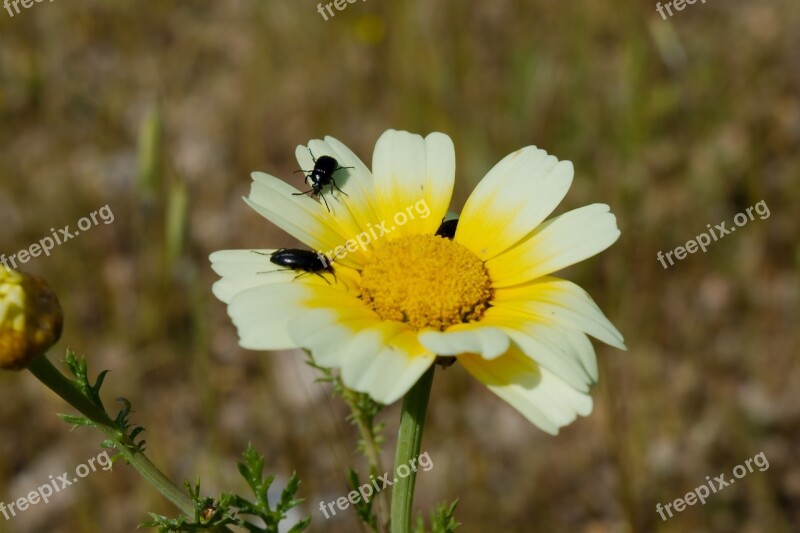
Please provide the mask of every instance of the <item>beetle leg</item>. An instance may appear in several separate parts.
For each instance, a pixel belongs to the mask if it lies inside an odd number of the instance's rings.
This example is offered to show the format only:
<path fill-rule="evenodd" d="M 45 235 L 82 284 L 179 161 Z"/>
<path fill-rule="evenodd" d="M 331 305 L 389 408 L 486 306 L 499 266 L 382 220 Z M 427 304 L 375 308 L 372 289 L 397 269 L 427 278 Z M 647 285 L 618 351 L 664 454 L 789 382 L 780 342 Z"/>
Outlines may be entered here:
<path fill-rule="evenodd" d="M 330 282 L 319 272 L 312 272 L 316 275 L 323 279 L 329 286 L 330 284 Z"/>
<path fill-rule="evenodd" d="M 346 196 L 350 196 L 340 189 L 333 178 L 331 180 L 332 184 L 338 191 Z"/>
<path fill-rule="evenodd" d="M 323 194 L 319 194 L 319 197 L 322 198 L 322 199 L 325 204 L 326 208 L 330 214 L 331 211 Z"/>

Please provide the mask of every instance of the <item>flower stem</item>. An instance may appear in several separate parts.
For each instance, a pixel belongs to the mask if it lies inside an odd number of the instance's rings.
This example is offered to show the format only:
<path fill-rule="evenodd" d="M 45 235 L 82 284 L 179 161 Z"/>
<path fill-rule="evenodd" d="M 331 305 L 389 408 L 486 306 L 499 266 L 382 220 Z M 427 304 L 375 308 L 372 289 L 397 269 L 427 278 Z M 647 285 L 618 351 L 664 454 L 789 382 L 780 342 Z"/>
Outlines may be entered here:
<path fill-rule="evenodd" d="M 66 377 L 50 362 L 46 356 L 42 355 L 34 360 L 28 367 L 32 374 L 55 393 L 90 420 L 94 425 L 114 441 L 116 448 L 129 464 L 135 468 L 149 483 L 182 512 L 190 517 L 194 517 L 194 505 L 192 499 L 187 494 L 164 475 L 142 452 L 138 451 L 128 435 L 121 431 L 110 418 L 107 413 L 83 394 L 74 383 Z"/>
<path fill-rule="evenodd" d="M 416 460 L 419 455 L 426 413 L 436 365 L 432 365 L 404 397 L 401 416 L 395 460 L 395 475 L 399 466 L 404 464 L 408 466 L 412 459 Z M 412 507 L 416 475 L 416 468 L 412 468 L 410 474 L 404 478 L 398 478 L 393 487 L 391 506 L 391 533 L 410 533 L 412 517 Z"/>

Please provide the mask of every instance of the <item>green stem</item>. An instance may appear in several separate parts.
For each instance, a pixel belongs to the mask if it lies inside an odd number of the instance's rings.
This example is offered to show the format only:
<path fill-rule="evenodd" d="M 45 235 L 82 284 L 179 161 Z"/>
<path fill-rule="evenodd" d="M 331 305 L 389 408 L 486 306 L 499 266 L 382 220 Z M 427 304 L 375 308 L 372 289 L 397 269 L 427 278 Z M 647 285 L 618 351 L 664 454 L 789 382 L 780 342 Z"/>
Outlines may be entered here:
<path fill-rule="evenodd" d="M 432 365 L 420 379 L 404 397 L 401 416 L 395 460 L 395 475 L 399 466 L 404 464 L 408 466 L 412 459 L 416 460 L 419 455 L 427 407 L 433 380 L 435 365 Z M 410 475 L 404 478 L 399 478 L 393 487 L 391 506 L 391 533 L 409 533 L 411 527 L 413 498 L 416 476 L 416 468 L 412 468 Z"/>
<path fill-rule="evenodd" d="M 90 420 L 116 444 L 116 449 L 121 453 L 128 463 L 136 469 L 145 479 L 182 512 L 190 517 L 194 517 L 194 503 L 190 497 L 170 480 L 141 452 L 137 452 L 130 438 L 115 425 L 106 412 L 85 396 L 81 392 L 73 381 L 64 376 L 58 369 L 53 366 L 46 356 L 42 355 L 34 360 L 28 367 L 35 377 Z"/>

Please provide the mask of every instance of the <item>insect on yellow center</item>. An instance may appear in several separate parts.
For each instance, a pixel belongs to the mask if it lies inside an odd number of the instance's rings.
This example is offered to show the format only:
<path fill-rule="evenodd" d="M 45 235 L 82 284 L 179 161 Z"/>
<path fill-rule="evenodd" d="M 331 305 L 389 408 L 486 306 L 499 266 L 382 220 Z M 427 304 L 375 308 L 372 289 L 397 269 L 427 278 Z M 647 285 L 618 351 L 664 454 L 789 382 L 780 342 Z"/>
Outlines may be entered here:
<path fill-rule="evenodd" d="M 384 319 L 402 321 L 407 323 L 416 329 L 431 328 L 442 330 L 454 324 L 478 320 L 489 306 L 493 296 L 491 280 L 482 262 L 471 252 L 455 241 L 430 235 L 413 235 L 382 243 L 377 246 L 362 272 L 361 289 L 362 299 Z"/>

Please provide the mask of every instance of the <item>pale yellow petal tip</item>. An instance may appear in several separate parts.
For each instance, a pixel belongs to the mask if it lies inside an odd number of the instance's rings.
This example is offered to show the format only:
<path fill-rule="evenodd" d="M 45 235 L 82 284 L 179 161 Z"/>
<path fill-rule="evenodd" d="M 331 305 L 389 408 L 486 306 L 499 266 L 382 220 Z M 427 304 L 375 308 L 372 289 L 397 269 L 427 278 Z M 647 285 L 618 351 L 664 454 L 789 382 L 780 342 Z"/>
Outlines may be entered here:
<path fill-rule="evenodd" d="M 431 132 L 424 138 L 429 144 L 430 147 L 432 145 L 443 148 L 448 149 L 448 151 L 454 152 L 454 144 L 450 136 L 442 132 Z"/>
<path fill-rule="evenodd" d="M 456 327 L 455 330 L 450 330 L 443 332 L 432 330 L 425 330 L 419 333 L 419 342 L 425 347 L 440 356 L 456 356 L 467 353 L 479 354 L 483 359 L 490 360 L 495 359 L 508 352 L 510 341 L 508 335 L 498 328 L 490 327 L 470 327 L 469 329 Z"/>
<path fill-rule="evenodd" d="M 382 133 L 377 142 L 376 145 L 391 141 L 395 142 L 410 139 L 416 139 L 436 143 L 444 143 L 448 144 L 452 147 L 454 146 L 450 137 L 442 132 L 432 132 L 424 137 L 422 135 L 404 130 L 387 129 Z"/>
<path fill-rule="evenodd" d="M 423 139 L 422 135 L 404 130 L 386 129 L 381 135 L 378 140 L 379 142 L 386 137 L 387 138 L 392 136 L 403 137 L 413 137 Z M 441 142 L 445 142 L 451 145 L 453 145 L 452 139 L 446 133 L 436 131 L 430 133 L 423 138 L 426 140 Z"/>
<path fill-rule="evenodd" d="M 606 319 L 607 322 L 611 329 L 612 337 L 616 342 L 612 344 L 607 342 L 605 343 L 622 351 L 628 351 L 628 347 L 625 343 L 625 339 L 619 330 L 611 322 Z"/>
<path fill-rule="evenodd" d="M 555 422 L 556 426 L 554 434 L 553 432 L 547 432 L 555 436 L 560 433 L 561 429 L 573 424 L 577 421 L 579 417 L 586 418 L 593 412 L 594 403 L 592 397 L 587 394 L 584 398 L 586 401 L 584 406 L 574 406 L 574 413 L 568 417 Z"/>
<path fill-rule="evenodd" d="M 254 171 L 250 174 L 252 181 L 264 181 L 269 179 L 270 175 L 262 171 Z"/>
<path fill-rule="evenodd" d="M 606 320 L 611 329 L 610 332 L 610 336 L 603 339 L 597 339 L 605 344 L 612 347 L 622 351 L 628 351 L 624 338 L 622 335 L 611 322 Z"/>
<path fill-rule="evenodd" d="M 40 277 L 3 268 L 0 272 L 0 368 L 6 370 L 21 370 L 38 357 L 44 354 L 60 337 L 63 325 L 63 314 L 58 298 L 46 282 Z"/>

